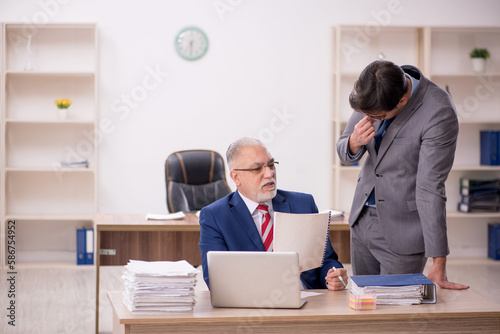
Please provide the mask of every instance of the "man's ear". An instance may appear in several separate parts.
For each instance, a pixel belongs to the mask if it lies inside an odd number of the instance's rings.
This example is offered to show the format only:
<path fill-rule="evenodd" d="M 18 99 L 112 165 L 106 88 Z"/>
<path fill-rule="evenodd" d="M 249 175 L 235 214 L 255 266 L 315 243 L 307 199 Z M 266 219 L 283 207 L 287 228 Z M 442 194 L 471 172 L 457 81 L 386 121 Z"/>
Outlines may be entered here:
<path fill-rule="evenodd" d="M 397 107 L 404 106 L 407 104 L 408 100 L 409 99 L 405 96 L 403 96 L 400 100 Z"/>
<path fill-rule="evenodd" d="M 241 181 L 239 179 L 239 173 L 235 172 L 237 171 L 231 170 L 230 172 L 230 176 L 231 178 L 234 182 L 237 187 L 241 184 Z"/>

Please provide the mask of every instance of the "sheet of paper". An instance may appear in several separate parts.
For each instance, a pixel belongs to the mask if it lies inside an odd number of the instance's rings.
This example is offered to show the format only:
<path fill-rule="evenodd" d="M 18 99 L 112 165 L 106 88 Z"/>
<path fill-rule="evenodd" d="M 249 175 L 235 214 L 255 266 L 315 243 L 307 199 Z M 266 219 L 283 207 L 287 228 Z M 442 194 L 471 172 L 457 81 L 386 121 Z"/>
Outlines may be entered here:
<path fill-rule="evenodd" d="M 186 216 L 185 215 L 182 211 L 178 211 L 180 212 L 165 214 L 157 214 L 149 213 L 146 215 L 146 219 L 151 220 L 177 220 L 182 219 Z"/>
<path fill-rule="evenodd" d="M 320 213 L 331 213 L 331 218 L 343 217 L 344 216 L 344 212 L 342 211 L 331 209 L 332 210 L 328 210 L 320 211 Z"/>
<path fill-rule="evenodd" d="M 302 290 L 301 293 L 301 299 L 314 296 L 321 295 L 324 293 L 312 292 L 306 290 Z"/>
<path fill-rule="evenodd" d="M 274 252 L 297 252 L 299 255 L 299 266 L 303 272 L 321 266 L 324 254 L 329 227 L 329 221 L 330 213 L 304 214 L 297 214 L 274 212 Z"/>

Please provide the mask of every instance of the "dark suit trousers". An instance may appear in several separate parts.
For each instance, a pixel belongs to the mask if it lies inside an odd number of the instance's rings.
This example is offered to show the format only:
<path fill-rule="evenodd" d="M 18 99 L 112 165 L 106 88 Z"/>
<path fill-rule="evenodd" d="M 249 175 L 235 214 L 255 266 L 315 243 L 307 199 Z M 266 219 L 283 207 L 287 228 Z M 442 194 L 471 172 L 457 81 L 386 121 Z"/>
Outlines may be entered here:
<path fill-rule="evenodd" d="M 423 253 L 404 255 L 393 253 L 384 237 L 377 214 L 376 208 L 365 206 L 356 222 L 351 228 L 351 262 L 354 275 L 374 275 L 422 273 L 425 267 L 427 260 Z"/>

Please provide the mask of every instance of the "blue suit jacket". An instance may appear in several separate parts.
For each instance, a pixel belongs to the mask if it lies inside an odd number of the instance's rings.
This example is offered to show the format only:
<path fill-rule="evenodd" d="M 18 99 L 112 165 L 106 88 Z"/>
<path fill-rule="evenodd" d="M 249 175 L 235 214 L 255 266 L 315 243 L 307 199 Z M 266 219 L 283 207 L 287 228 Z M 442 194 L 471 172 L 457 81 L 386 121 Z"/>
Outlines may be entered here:
<path fill-rule="evenodd" d="M 249 210 L 238 192 L 234 192 L 200 210 L 200 241 L 199 246 L 201 251 L 204 280 L 209 288 L 209 281 L 207 263 L 207 251 L 264 251 L 263 243 Z M 278 190 L 277 194 L 272 201 L 274 211 L 288 213 L 317 213 L 318 211 L 312 195 Z M 328 239 L 323 266 L 301 273 L 301 280 L 308 289 L 317 289 L 326 288 L 325 277 L 329 269 L 334 266 L 338 268 L 343 267 L 331 245 L 330 240 Z"/>

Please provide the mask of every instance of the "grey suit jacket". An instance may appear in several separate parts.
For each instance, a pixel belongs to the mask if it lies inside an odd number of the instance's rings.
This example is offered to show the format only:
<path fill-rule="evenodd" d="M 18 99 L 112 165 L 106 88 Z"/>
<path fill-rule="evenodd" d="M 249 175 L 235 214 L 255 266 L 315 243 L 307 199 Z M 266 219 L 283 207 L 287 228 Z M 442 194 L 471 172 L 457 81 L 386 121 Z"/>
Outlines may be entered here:
<path fill-rule="evenodd" d="M 404 71 L 420 81 L 416 89 L 405 107 L 388 128 L 377 155 L 373 140 L 362 148 L 362 153 L 355 159 L 350 158 L 348 152 L 348 140 L 355 126 L 365 115 L 354 111 L 343 133 L 337 143 L 337 152 L 343 164 L 350 165 L 360 160 L 363 155 L 368 152 L 368 156 L 360 172 L 349 219 L 350 226 L 354 225 L 372 189 L 376 188 L 375 199 L 381 227 L 391 250 L 399 254 L 413 254 L 425 252 L 426 257 L 445 256 L 449 254 L 446 224 L 446 205 L 445 182 L 453 163 L 458 133 L 458 121 L 454 105 L 447 93 L 429 80 L 414 66 L 402 66 Z M 381 122 L 375 122 L 377 129 Z"/>

